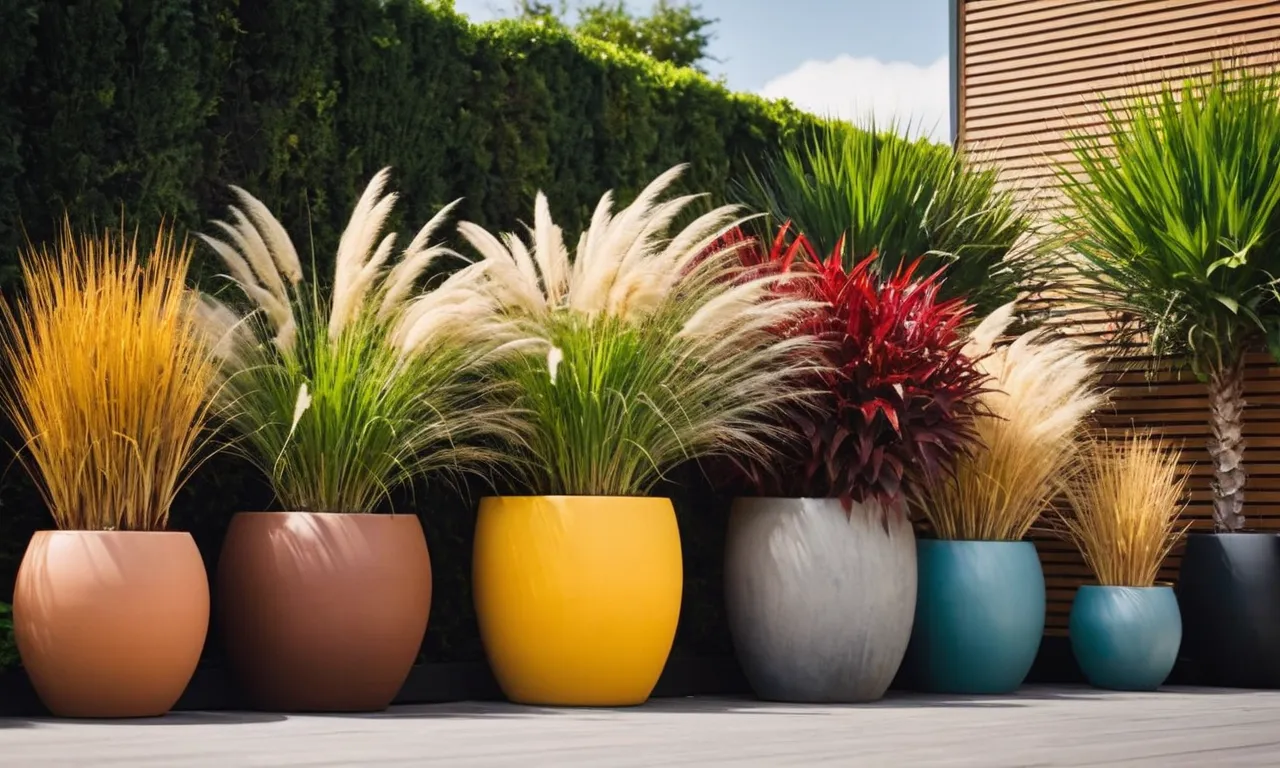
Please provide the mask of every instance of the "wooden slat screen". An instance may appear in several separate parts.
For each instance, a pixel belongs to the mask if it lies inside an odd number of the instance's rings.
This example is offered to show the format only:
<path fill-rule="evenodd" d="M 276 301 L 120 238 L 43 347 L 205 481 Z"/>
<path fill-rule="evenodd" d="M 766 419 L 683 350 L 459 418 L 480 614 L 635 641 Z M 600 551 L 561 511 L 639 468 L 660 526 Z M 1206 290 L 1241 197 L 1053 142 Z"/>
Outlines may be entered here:
<path fill-rule="evenodd" d="M 1203 71 L 1216 59 L 1229 57 L 1245 65 L 1274 65 L 1280 48 L 1280 3 L 1273 0 L 958 0 L 958 144 L 999 167 L 1002 181 L 1036 203 L 1046 218 L 1062 210 L 1062 199 L 1055 186 L 1055 167 L 1060 163 L 1073 168 L 1065 139 L 1068 132 L 1101 130 L 1104 101 Z M 1182 461 L 1190 474 L 1191 501 L 1185 514 L 1197 530 L 1211 530 L 1210 471 L 1206 443 L 1209 434 L 1205 390 L 1189 373 L 1177 374 L 1165 364 L 1142 358 L 1129 358 L 1124 365 L 1108 364 L 1104 385 L 1112 390 L 1112 407 L 1097 417 L 1101 429 L 1147 428 L 1183 447 Z M 1245 510 L 1252 527 L 1280 530 L 1280 368 L 1263 355 L 1250 356 L 1247 372 L 1247 468 L 1250 474 Z M 1067 616 L 1076 587 L 1091 580 L 1087 568 L 1070 546 L 1047 537 L 1036 536 L 1045 569 L 1049 601 L 1047 634 L 1065 634 Z M 1104 329 L 1064 310 L 1056 322 L 1093 341 Z M 1181 553 L 1174 552 L 1161 577 L 1173 582 Z"/>

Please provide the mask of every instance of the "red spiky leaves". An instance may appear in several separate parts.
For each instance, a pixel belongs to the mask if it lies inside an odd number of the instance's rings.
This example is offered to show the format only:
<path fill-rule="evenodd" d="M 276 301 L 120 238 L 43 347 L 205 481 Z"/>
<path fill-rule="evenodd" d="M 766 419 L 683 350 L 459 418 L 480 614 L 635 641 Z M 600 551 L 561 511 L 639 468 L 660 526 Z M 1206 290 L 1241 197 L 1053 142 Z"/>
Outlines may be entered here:
<path fill-rule="evenodd" d="M 985 380 L 972 361 L 961 354 L 960 326 L 971 311 L 961 300 L 939 300 L 941 273 L 917 277 L 918 261 L 886 277 L 875 272 L 875 254 L 846 270 L 843 265 L 841 244 L 823 260 L 802 236 L 789 237 L 789 227 L 782 228 L 767 254 L 758 248 L 743 248 L 744 266 L 790 273 L 796 278 L 779 284 L 779 290 L 800 292 L 821 304 L 802 325 L 785 332 L 813 335 L 824 341 L 827 372 L 815 377 L 814 386 L 821 392 L 816 412 L 797 408 L 788 413 L 784 427 L 795 436 L 796 449 L 772 466 L 748 470 L 760 493 L 773 495 L 838 497 L 846 501 L 897 501 L 905 479 L 940 475 L 950 469 L 953 458 L 974 440 L 973 417 Z"/>

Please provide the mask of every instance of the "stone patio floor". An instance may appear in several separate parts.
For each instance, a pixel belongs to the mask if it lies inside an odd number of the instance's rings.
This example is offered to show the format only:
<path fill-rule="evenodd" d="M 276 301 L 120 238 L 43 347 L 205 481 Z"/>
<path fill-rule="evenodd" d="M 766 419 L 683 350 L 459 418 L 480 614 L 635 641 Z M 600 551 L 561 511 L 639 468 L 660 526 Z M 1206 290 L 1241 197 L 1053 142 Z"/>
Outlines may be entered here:
<path fill-rule="evenodd" d="M 157 720 L 109 722 L 0 719 L 0 766 L 130 766 L 236 768 L 240 766 L 654 766 L 980 766 L 984 768 L 1023 766 L 1280 766 L 1280 692 L 1174 688 L 1151 694 L 1106 693 L 1086 688 L 1030 687 L 1011 697 L 951 697 L 893 694 L 880 704 L 855 706 L 801 706 L 712 698 L 658 699 L 640 708 L 621 710 L 553 710 L 487 703 L 400 707 L 381 714 L 329 716 L 222 712 L 174 714 Z"/>

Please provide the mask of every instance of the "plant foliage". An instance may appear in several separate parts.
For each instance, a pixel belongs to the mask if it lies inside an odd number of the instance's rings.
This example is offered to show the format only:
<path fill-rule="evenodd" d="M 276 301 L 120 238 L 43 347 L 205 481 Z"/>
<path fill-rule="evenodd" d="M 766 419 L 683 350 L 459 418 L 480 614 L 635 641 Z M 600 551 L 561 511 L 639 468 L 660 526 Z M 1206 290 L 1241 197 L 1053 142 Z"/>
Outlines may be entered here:
<path fill-rule="evenodd" d="M 717 23 L 716 19 L 703 16 L 700 5 L 693 3 L 672 4 L 669 0 L 656 0 L 648 16 L 640 16 L 631 12 L 622 0 L 602 0 L 577 8 L 578 22 L 572 28 L 576 33 L 643 53 L 658 61 L 668 62 L 678 67 L 693 67 L 703 71 L 699 63 L 708 58 L 707 50 L 712 38 L 711 28 Z M 549 3 L 521 0 L 516 7 L 521 18 L 563 25 L 567 9 L 562 0 L 558 8 Z"/>
<path fill-rule="evenodd" d="M 942 272 L 918 277 L 919 261 L 901 265 L 883 279 L 876 275 L 876 253 L 845 270 L 839 240 L 826 258 L 820 257 L 803 235 L 789 239 L 789 224 L 779 231 L 768 253 L 748 245 L 743 261 L 758 272 L 789 275 L 796 279 L 778 284 L 778 292 L 811 302 L 814 308 L 797 323 L 777 328 L 781 336 L 813 336 L 822 343 L 810 385 L 818 394 L 815 408 L 789 407 L 778 424 L 787 441 L 782 453 L 761 463 L 742 463 L 758 492 L 771 495 L 838 497 L 847 503 L 873 501 L 895 504 L 901 500 L 904 481 L 946 477 L 957 456 L 967 451 L 974 438 L 975 405 L 986 378 L 962 351 L 959 329 L 971 310 L 961 299 L 941 299 Z"/>
<path fill-rule="evenodd" d="M 164 530 L 174 496 L 191 471 L 203 445 L 216 367 L 193 318 L 184 281 L 190 257 L 188 245 L 163 229 L 148 252 L 121 234 L 76 236 L 65 219 L 62 234 L 54 249 L 33 249 L 22 262 L 26 297 L 0 304 L 6 335 L 3 346 L 10 368 L 1 399 L 23 442 L 18 455 L 33 476 L 59 530 Z"/>
<path fill-rule="evenodd" d="M 528 480 L 537 493 L 579 495 L 640 495 L 649 490 L 667 468 L 686 459 L 727 452 L 763 455 L 768 418 L 782 406 L 807 394 L 798 383 L 812 367 L 800 353 L 814 342 L 803 336 L 780 338 L 771 329 L 791 321 L 810 306 L 807 301 L 771 291 L 778 276 L 733 279 L 740 270 L 735 248 L 709 249 L 734 221 L 734 207 L 715 208 L 668 237 L 669 226 L 699 195 L 660 199 L 682 170 L 677 166 L 650 183 L 632 204 L 614 214 L 611 193 L 602 197 L 572 259 L 544 196 L 539 194 L 527 243 L 510 234 L 501 239 L 466 221 L 459 228 L 489 266 L 490 290 L 505 313 L 524 330 L 526 354 L 503 365 L 495 376 L 515 384 L 518 408 L 527 421 L 528 445 L 515 458 L 533 468 Z"/>
<path fill-rule="evenodd" d="M 1217 61 L 1208 76 L 1160 86 L 1154 94 L 1132 96 L 1120 105 L 1108 105 L 1103 133 L 1073 135 L 1072 148 L 1079 170 L 1061 167 L 1062 186 L 1075 211 L 1060 220 L 1079 260 L 1078 298 L 1109 313 L 1117 322 L 1117 341 L 1141 340 L 1156 357 L 1171 356 L 1208 383 L 1214 521 L 1219 530 L 1240 530 L 1245 526 L 1244 354 L 1265 339 L 1276 359 L 1280 359 L 1280 303 L 1275 282 L 1280 271 L 1280 72 Z"/>
<path fill-rule="evenodd" d="M 1186 502 L 1186 476 L 1178 468 L 1179 450 L 1167 451 L 1147 432 L 1139 432 L 1121 441 L 1111 442 L 1105 439 L 1092 441 L 1083 453 L 1080 469 L 1066 487 L 1071 510 L 1060 512 L 1060 528 L 1065 537 L 1076 545 L 1100 584 L 1106 586 L 1149 587 L 1154 585 L 1160 569 L 1169 553 L 1190 526 L 1178 520 Z"/>
<path fill-rule="evenodd" d="M 1051 336 L 1047 330 L 1028 331 L 1007 344 L 994 346 L 1014 317 L 1012 303 L 991 314 L 975 329 L 964 349 L 979 362 L 979 369 L 990 378 L 990 386 L 981 396 L 982 412 L 974 423 L 978 439 L 975 450 L 960 456 L 953 473 L 920 488 L 912 500 L 939 538 L 954 540 L 1020 541 L 1062 491 L 1064 482 L 1078 458 L 1080 439 L 1088 417 L 1106 401 L 1096 388 L 1099 371 L 1087 352 L 1069 338 Z"/>
<path fill-rule="evenodd" d="M 217 222 L 226 240 L 202 236 L 228 267 L 229 277 L 255 307 L 246 317 L 210 296 L 201 296 L 201 316 L 226 371 L 221 401 L 227 419 L 241 435 L 243 452 L 269 477 L 280 501 L 292 510 L 351 513 L 373 511 L 391 489 L 424 474 L 473 468 L 494 457 L 480 442 L 486 438 L 513 438 L 507 412 L 487 396 L 493 388 L 472 375 L 497 352 L 507 332 L 491 301 L 478 288 L 486 265 L 463 267 L 428 292 L 418 293 L 416 283 L 438 258 L 451 253 L 430 240 L 452 206 L 443 209 L 393 261 L 396 234 L 381 235 L 397 196 L 384 193 L 388 170 L 375 175 L 354 210 L 337 253 L 333 296 L 327 300 L 301 290 L 302 273 L 297 253 L 284 228 L 258 199 L 235 187 L 241 206 L 231 208 L 232 223 Z"/>
<path fill-rule="evenodd" d="M 833 122 L 823 130 L 808 131 L 806 140 L 785 146 L 748 172 L 740 194 L 755 208 L 768 212 L 776 222 L 792 220 L 821 253 L 830 253 L 843 243 L 843 259 L 847 269 L 877 252 L 876 272 L 893 275 L 905 264 L 921 259 L 920 271 L 926 275 L 948 267 L 942 295 L 948 298 L 962 297 L 984 314 L 1022 294 L 1042 288 L 1052 276 L 1052 266 L 1030 235 L 1034 228 L 1032 214 L 1011 189 L 998 187 L 995 168 L 982 168 L 962 153 L 924 139 L 908 140 L 896 134 L 897 125 L 884 132 L 872 124 L 863 129 Z"/>
<path fill-rule="evenodd" d="M 1163 85 L 1153 94 L 1138 94 L 1107 106 L 1103 133 L 1075 133 L 1070 140 L 1078 169 L 1062 166 L 1059 179 L 1073 211 L 1059 220 L 1069 235 L 1083 281 L 1077 298 L 1115 314 L 1122 339 L 1141 335 L 1155 354 L 1181 356 L 1201 377 L 1229 368 L 1252 342 L 1268 332 L 1273 348 L 1280 349 L 1280 319 L 1274 282 L 1280 271 L 1280 73 L 1219 65 L 1207 77 Z"/>

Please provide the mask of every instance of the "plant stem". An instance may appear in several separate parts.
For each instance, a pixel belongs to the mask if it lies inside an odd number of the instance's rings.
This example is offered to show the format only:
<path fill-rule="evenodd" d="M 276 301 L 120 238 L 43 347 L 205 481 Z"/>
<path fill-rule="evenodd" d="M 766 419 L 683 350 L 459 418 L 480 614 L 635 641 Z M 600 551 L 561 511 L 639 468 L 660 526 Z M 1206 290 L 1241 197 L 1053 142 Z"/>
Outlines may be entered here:
<path fill-rule="evenodd" d="M 1240 354 L 1236 359 L 1211 372 L 1208 387 L 1208 395 L 1212 436 L 1208 446 L 1214 472 L 1212 485 L 1215 528 L 1221 531 L 1238 531 L 1244 528 L 1244 492 L 1247 476 L 1244 466 L 1245 439 L 1243 435 L 1245 402 L 1244 397 L 1244 357 Z"/>

